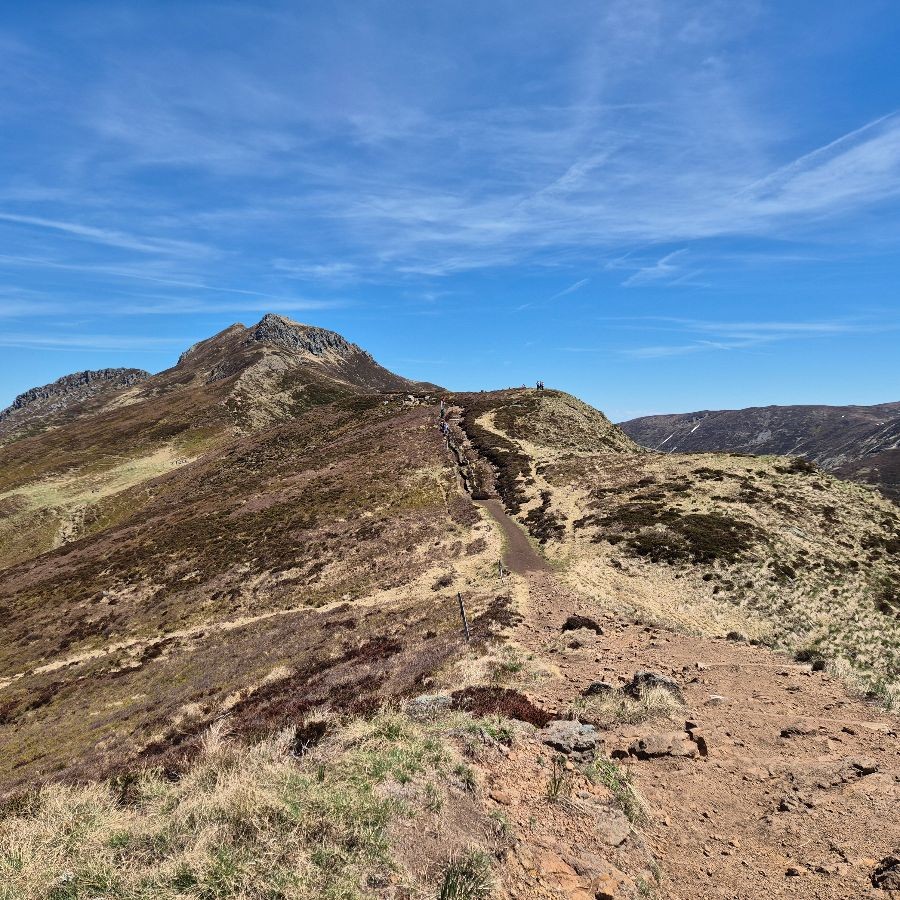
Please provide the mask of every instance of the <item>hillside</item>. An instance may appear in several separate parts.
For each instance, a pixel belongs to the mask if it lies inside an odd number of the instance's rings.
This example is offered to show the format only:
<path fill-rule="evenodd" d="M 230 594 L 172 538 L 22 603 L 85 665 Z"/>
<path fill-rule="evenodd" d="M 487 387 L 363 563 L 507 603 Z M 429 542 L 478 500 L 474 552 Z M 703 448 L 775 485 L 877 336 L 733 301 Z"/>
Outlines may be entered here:
<path fill-rule="evenodd" d="M 183 466 L 242 434 L 248 434 L 271 424 L 290 421 L 307 409 L 380 391 L 396 394 L 435 388 L 399 377 L 378 365 L 369 354 L 333 332 L 303 325 L 269 314 L 251 328 L 237 324 L 185 351 L 175 367 L 153 376 L 120 375 L 102 380 L 103 389 L 65 393 L 65 402 L 34 401 L 11 413 L 0 425 L 20 423 L 19 413 L 27 415 L 27 429 L 0 431 L 6 441 L 0 461 L 0 565 L 16 562 L 105 528 L 152 497 L 149 491 L 129 495 L 126 506 L 114 499 L 127 490 Z"/>
<path fill-rule="evenodd" d="M 64 423 L 69 419 L 93 408 L 100 408 L 106 398 L 122 389 L 136 384 L 150 377 L 150 373 L 139 369 L 121 368 L 83 371 L 64 376 L 53 383 L 31 389 L 17 396 L 9 407 L 0 411 L 0 445 L 31 431 Z"/>
<path fill-rule="evenodd" d="M 842 477 L 878 487 L 887 497 L 900 498 L 900 403 L 887 403 L 871 406 L 776 406 L 643 417 L 621 423 L 621 428 L 640 445 L 667 453 L 739 452 L 760 455 L 799 455 Z"/>
<path fill-rule="evenodd" d="M 795 459 L 653 453 L 640 447 L 600 412 L 559 390 L 447 393 L 395 376 L 339 335 L 268 315 L 253 328 L 236 325 L 188 350 L 173 369 L 75 403 L 0 448 L 0 793 L 0 898 L 245 898 L 556 898 L 885 898 L 900 882 L 899 843 L 885 826 L 900 796 L 896 704 L 900 679 L 900 519 L 894 504 Z M 438 429 L 439 396 L 447 398 L 448 435 Z M 460 625 L 463 601 L 471 640 Z"/>

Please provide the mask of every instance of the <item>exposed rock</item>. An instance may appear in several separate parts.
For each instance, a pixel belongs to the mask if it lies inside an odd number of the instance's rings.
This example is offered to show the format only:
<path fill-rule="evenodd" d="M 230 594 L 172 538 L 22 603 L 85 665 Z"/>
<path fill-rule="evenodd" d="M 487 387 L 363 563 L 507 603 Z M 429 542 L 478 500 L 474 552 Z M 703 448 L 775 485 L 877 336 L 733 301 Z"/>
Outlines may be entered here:
<path fill-rule="evenodd" d="M 368 356 L 366 352 L 356 345 L 349 342 L 338 333 L 324 329 L 294 322 L 282 316 L 270 313 L 265 315 L 250 333 L 247 341 L 277 344 L 292 350 L 301 350 L 315 356 L 322 356 L 330 351 L 342 356 L 348 356 L 359 353 Z"/>
<path fill-rule="evenodd" d="M 577 874 L 588 881 L 595 900 L 629 900 L 637 896 L 635 885 L 631 878 L 598 855 L 590 852 L 584 852 L 576 856 L 567 857 L 566 861 Z"/>
<path fill-rule="evenodd" d="M 0 422 L 10 418 L 17 414 L 38 409 L 43 413 L 55 412 L 65 407 L 85 400 L 104 389 L 128 387 L 151 377 L 149 372 L 143 370 L 130 368 L 105 368 L 107 369 L 81 371 L 67 375 L 49 384 L 33 388 L 17 396 L 10 406 L 0 411 Z"/>
<path fill-rule="evenodd" d="M 631 832 L 631 824 L 623 813 L 615 809 L 608 809 L 599 817 L 595 829 L 597 835 L 605 844 L 611 847 L 618 847 L 626 841 Z"/>
<path fill-rule="evenodd" d="M 439 713 L 450 709 L 453 703 L 453 699 L 450 695 L 436 694 L 430 695 L 426 694 L 418 696 L 408 701 L 405 705 L 406 714 L 415 719 L 430 718 Z"/>
<path fill-rule="evenodd" d="M 613 692 L 615 688 L 611 683 L 604 681 L 596 681 L 589 684 L 582 692 L 582 696 L 602 696 Z"/>
<path fill-rule="evenodd" d="M 873 886 L 885 891 L 900 893 L 900 849 L 880 861 L 873 871 L 871 879 Z"/>
<path fill-rule="evenodd" d="M 696 757 L 699 752 L 697 745 L 692 742 L 684 732 L 652 732 L 637 738 L 629 747 L 629 753 L 639 759 L 649 759 L 667 756 L 680 757 Z"/>
<path fill-rule="evenodd" d="M 680 701 L 684 699 L 679 685 L 670 677 L 649 671 L 639 670 L 633 674 L 631 682 L 626 685 L 624 689 L 627 694 L 634 697 L 639 697 L 642 691 L 650 687 L 663 689 L 668 691 Z"/>
<path fill-rule="evenodd" d="M 553 720 L 537 734 L 542 742 L 565 754 L 579 759 L 591 758 L 601 737 L 594 726 L 577 721 L 567 720 Z"/>
<path fill-rule="evenodd" d="M 815 804 L 813 800 L 809 797 L 801 794 L 789 794 L 782 797 L 777 808 L 779 812 L 794 812 L 799 811 L 805 808 L 814 808 Z"/>
<path fill-rule="evenodd" d="M 805 720 L 798 720 L 788 724 L 780 731 L 780 737 L 787 738 L 816 734 L 818 730 L 816 726 Z"/>
<path fill-rule="evenodd" d="M 852 757 L 845 760 L 846 765 L 860 777 L 864 777 L 878 772 L 879 768 L 878 763 L 870 757 Z"/>
<path fill-rule="evenodd" d="M 565 632 L 584 628 L 594 632 L 598 635 L 602 635 L 603 631 L 602 626 L 593 619 L 586 616 L 574 614 L 569 616 L 564 623 L 561 630 Z"/>
<path fill-rule="evenodd" d="M 544 850 L 536 856 L 533 864 L 535 872 L 539 874 L 542 882 L 546 881 L 558 888 L 564 896 L 573 900 L 588 900 L 594 895 L 587 880 L 578 875 L 573 866 L 556 853 L 550 850 Z"/>
<path fill-rule="evenodd" d="M 689 739 L 695 743 L 700 756 L 705 757 L 709 755 L 709 745 L 707 735 L 695 722 L 689 721 L 685 723 L 685 729 Z"/>

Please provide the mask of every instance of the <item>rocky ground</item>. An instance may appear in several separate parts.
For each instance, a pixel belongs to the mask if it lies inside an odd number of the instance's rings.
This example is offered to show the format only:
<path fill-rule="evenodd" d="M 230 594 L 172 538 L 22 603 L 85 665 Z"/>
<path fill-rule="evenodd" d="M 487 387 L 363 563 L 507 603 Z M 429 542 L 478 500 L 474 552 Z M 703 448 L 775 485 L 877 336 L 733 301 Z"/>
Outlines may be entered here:
<path fill-rule="evenodd" d="M 896 717 L 848 695 L 840 680 L 770 652 L 731 641 L 689 636 L 674 630 L 606 617 L 587 616 L 602 633 L 589 629 L 562 631 L 567 618 L 592 607 L 550 574 L 529 572 L 526 618 L 511 637 L 530 657 L 529 667 L 540 674 L 528 693 L 539 706 L 573 718 L 537 733 L 537 740 L 550 741 L 570 759 L 596 756 L 619 761 L 646 802 L 648 818 L 628 829 L 618 816 L 606 816 L 588 839 L 566 828 L 567 806 L 549 805 L 521 771 L 535 769 L 528 750 L 511 754 L 492 770 L 493 796 L 523 829 L 547 807 L 557 827 L 543 833 L 537 866 L 532 846 L 513 865 L 514 878 L 532 886 L 533 896 L 589 897 L 597 884 L 579 852 L 615 849 L 621 869 L 635 885 L 643 881 L 663 898 L 837 898 L 886 896 L 872 884 L 878 865 L 896 852 L 900 832 L 892 818 L 900 797 L 900 723 Z M 602 698 L 627 685 L 638 671 L 651 672 L 684 701 L 665 714 L 643 722 L 619 722 Z M 578 775 L 571 802 L 589 809 L 595 798 L 589 783 Z M 607 877 L 629 882 L 614 871 L 603 870 Z M 609 835 L 610 822 L 620 822 L 622 829 Z M 627 887 L 608 895 L 629 896 Z M 900 886 L 900 870 L 891 882 Z M 647 876 L 658 870 L 659 882 Z"/>

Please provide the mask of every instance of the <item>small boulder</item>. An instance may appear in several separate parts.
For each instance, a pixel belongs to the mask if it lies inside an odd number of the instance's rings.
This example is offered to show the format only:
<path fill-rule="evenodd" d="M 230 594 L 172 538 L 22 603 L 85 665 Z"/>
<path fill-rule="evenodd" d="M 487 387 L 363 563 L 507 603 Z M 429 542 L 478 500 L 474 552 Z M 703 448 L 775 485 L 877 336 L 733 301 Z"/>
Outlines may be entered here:
<path fill-rule="evenodd" d="M 625 842 L 631 833 L 631 824 L 623 813 L 615 809 L 609 809 L 598 819 L 595 829 L 597 835 L 604 844 L 610 847 L 618 847 Z"/>
<path fill-rule="evenodd" d="M 615 688 L 611 683 L 603 681 L 596 681 L 589 684 L 582 692 L 582 696 L 602 696 L 614 692 Z"/>
<path fill-rule="evenodd" d="M 898 850 L 881 860 L 876 866 L 872 873 L 871 880 L 873 886 L 882 890 L 892 892 L 900 892 L 900 850 Z"/>
<path fill-rule="evenodd" d="M 852 757 L 845 760 L 846 765 L 848 766 L 852 773 L 859 777 L 864 777 L 878 772 L 879 768 L 878 764 L 874 759 L 867 757 Z"/>
<path fill-rule="evenodd" d="M 411 719 L 429 719 L 442 712 L 450 710 L 452 703 L 452 696 L 439 694 L 426 694 L 415 697 L 405 704 L 405 712 Z"/>
<path fill-rule="evenodd" d="M 709 756 L 709 745 L 707 736 L 699 726 L 693 722 L 686 722 L 685 729 L 690 739 L 696 746 L 700 756 L 705 757 Z"/>
<path fill-rule="evenodd" d="M 576 872 L 580 876 L 588 881 L 595 900 L 629 900 L 637 896 L 636 886 L 630 877 L 595 853 L 583 852 L 576 856 L 567 857 L 567 861 Z"/>
<path fill-rule="evenodd" d="M 629 748 L 629 754 L 643 760 L 668 756 L 675 757 L 696 757 L 699 752 L 697 745 L 691 741 L 684 732 L 653 732 L 642 736 L 633 741 Z"/>
<path fill-rule="evenodd" d="M 568 617 L 562 626 L 562 632 L 577 630 L 583 628 L 591 631 L 598 635 L 603 635 L 603 628 L 593 619 L 587 616 L 573 614 Z"/>
<path fill-rule="evenodd" d="M 679 685 L 671 677 L 645 670 L 639 670 L 634 673 L 631 681 L 624 688 L 626 693 L 634 697 L 639 697 L 642 691 L 652 687 L 667 690 L 682 703 L 684 699 Z"/>
<path fill-rule="evenodd" d="M 555 720 L 550 722 L 538 734 L 542 742 L 562 753 L 580 759 L 591 759 L 601 738 L 595 727 L 575 720 Z"/>
<path fill-rule="evenodd" d="M 817 727 L 809 722 L 804 720 L 796 720 L 782 728 L 779 736 L 786 739 L 795 737 L 808 736 L 817 733 Z"/>

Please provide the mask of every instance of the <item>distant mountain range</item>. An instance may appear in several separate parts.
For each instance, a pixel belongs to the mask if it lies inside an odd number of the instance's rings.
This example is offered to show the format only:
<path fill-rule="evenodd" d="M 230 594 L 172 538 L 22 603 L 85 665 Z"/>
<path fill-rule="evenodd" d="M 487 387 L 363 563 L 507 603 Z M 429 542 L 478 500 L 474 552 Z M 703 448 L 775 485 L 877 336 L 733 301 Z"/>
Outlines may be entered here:
<path fill-rule="evenodd" d="M 764 455 L 789 455 L 802 456 L 844 478 L 876 486 L 887 496 L 900 500 L 900 401 L 869 406 L 834 406 L 814 405 L 753 407 L 744 409 L 647 416 L 620 423 L 620 427 L 640 445 L 663 452 L 689 453 L 726 451 Z"/>

